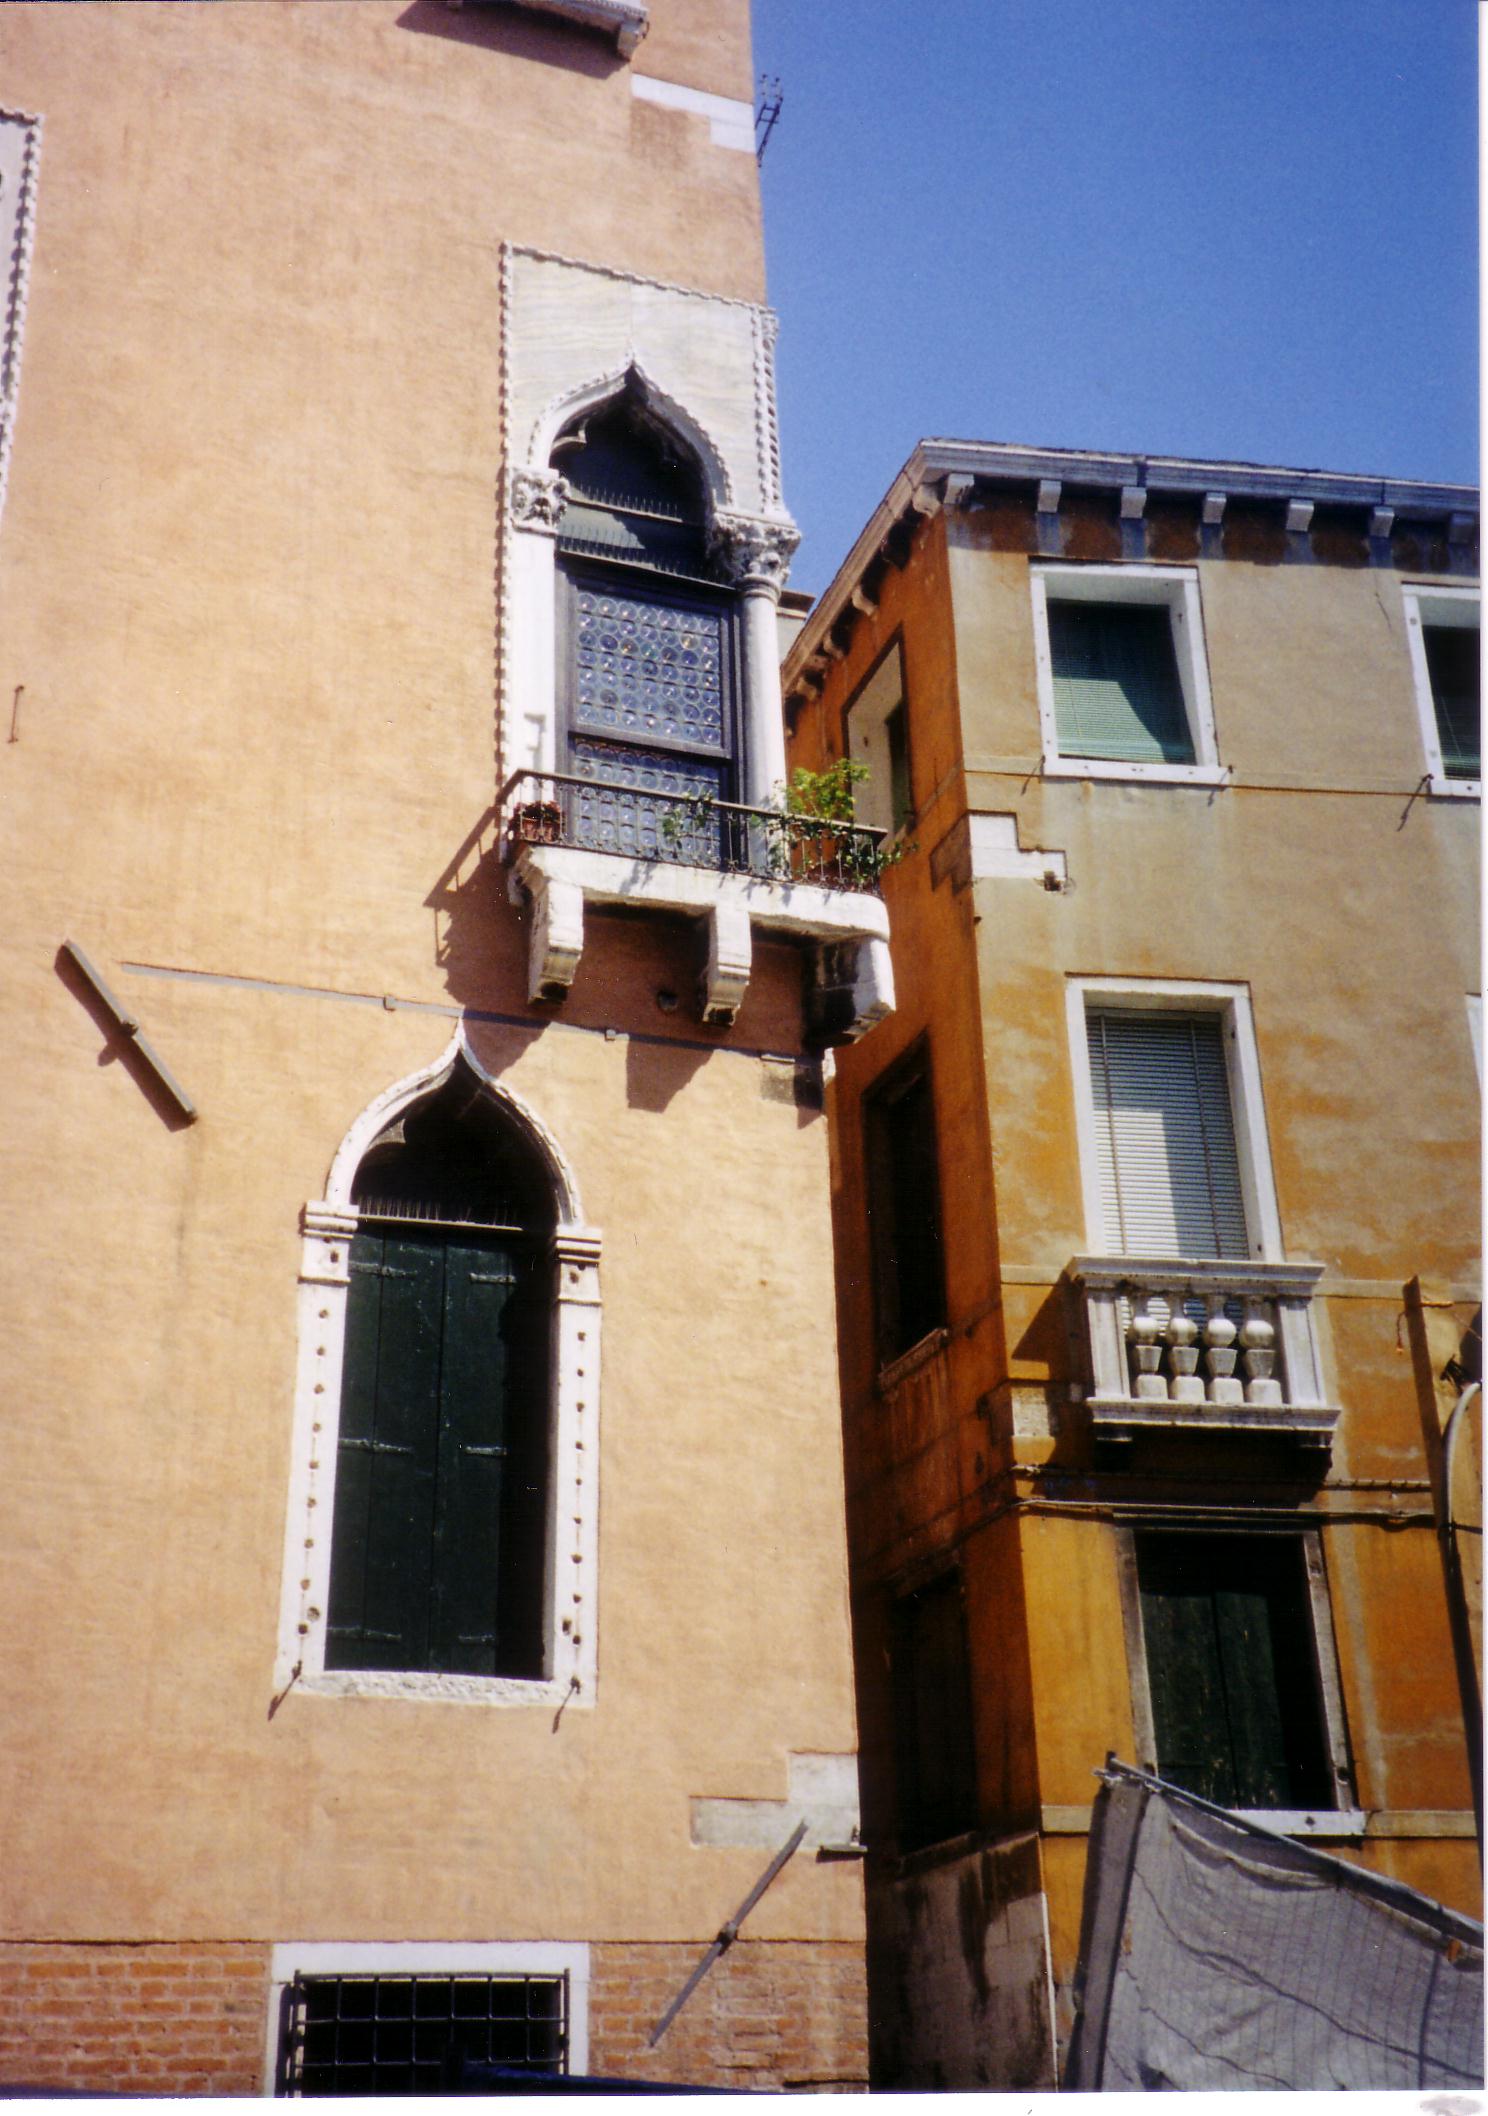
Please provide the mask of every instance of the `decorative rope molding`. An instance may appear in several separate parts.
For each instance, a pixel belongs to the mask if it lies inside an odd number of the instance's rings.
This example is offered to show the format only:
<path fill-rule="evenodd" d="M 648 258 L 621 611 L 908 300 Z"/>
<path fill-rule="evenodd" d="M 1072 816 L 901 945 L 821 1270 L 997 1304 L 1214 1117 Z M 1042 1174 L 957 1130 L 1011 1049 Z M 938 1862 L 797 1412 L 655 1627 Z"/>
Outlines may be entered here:
<path fill-rule="evenodd" d="M 15 425 L 21 353 L 35 231 L 35 201 L 43 119 L 39 116 L 0 108 L 0 228 L 4 228 L 7 256 L 5 274 L 7 291 L 0 340 L 0 510 L 4 505 Z"/>
<path fill-rule="evenodd" d="M 496 485 L 497 511 L 495 542 L 495 693 L 493 704 L 496 773 L 495 784 L 502 785 L 508 776 L 507 677 L 509 665 L 509 549 L 511 530 L 509 501 L 511 400 L 509 341 L 511 301 L 511 244 L 502 243 L 498 272 L 498 420 L 503 457 Z"/>
<path fill-rule="evenodd" d="M 756 426 L 761 493 L 767 508 L 782 507 L 780 452 L 774 362 L 774 348 L 778 333 L 778 320 L 771 310 L 758 310 L 754 322 L 756 402 Z"/>
<path fill-rule="evenodd" d="M 503 252 L 507 255 L 528 257 L 540 262 L 564 265 L 630 284 L 649 287 L 718 305 L 739 309 L 774 321 L 773 313 L 765 305 L 727 296 L 629 271 L 619 267 L 519 243 L 503 243 Z"/>

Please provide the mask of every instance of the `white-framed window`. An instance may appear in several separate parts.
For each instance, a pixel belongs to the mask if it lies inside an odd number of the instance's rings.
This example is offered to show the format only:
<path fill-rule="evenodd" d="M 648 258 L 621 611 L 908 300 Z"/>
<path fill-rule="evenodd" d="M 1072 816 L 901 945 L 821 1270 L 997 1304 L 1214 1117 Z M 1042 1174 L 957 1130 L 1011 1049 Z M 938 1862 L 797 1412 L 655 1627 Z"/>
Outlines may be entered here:
<path fill-rule="evenodd" d="M 1354 1807 L 1340 1679 L 1321 1542 L 1318 1532 L 1220 1531 L 1153 1524 L 1116 1530 L 1136 1750 L 1142 1767 L 1215 1803 L 1292 1834 L 1361 1834 L 1365 1817 Z"/>
<path fill-rule="evenodd" d="M 848 757 L 865 768 L 868 775 L 854 789 L 854 819 L 860 824 L 894 833 L 911 823 L 913 812 L 908 716 L 900 642 L 896 638 L 882 655 L 848 706 L 844 720 Z"/>
<path fill-rule="evenodd" d="M 1030 571 L 1044 775 L 1217 786 L 1228 776 L 1219 759 L 1208 676 L 1197 570 L 1183 566 L 1035 564 Z"/>
<path fill-rule="evenodd" d="M 1076 978 L 1066 991 L 1088 1248 L 1095 1254 L 1179 1258 L 1283 1259 L 1283 1252 L 1249 993 L 1244 985 L 1200 981 Z"/>
<path fill-rule="evenodd" d="M 555 1141 L 530 1108 L 484 1071 L 461 1030 L 437 1062 L 380 1095 L 350 1129 L 333 1162 L 325 1196 L 304 1208 L 294 1440 L 281 1589 L 275 1692 L 583 1709 L 595 1703 L 600 1350 L 599 1239 L 582 1221 L 574 1179 Z"/>
<path fill-rule="evenodd" d="M 1417 708 L 1431 793 L 1437 797 L 1479 799 L 1481 794 L 1480 680 L 1480 592 L 1477 588 L 1404 584 L 1402 591 Z"/>
<path fill-rule="evenodd" d="M 481 2068 L 534 2076 L 581 2075 L 588 2071 L 589 1946 L 583 1942 L 319 1942 L 278 1943 L 272 1948 L 264 2091 L 277 2097 L 434 2094 L 481 2091 Z"/>

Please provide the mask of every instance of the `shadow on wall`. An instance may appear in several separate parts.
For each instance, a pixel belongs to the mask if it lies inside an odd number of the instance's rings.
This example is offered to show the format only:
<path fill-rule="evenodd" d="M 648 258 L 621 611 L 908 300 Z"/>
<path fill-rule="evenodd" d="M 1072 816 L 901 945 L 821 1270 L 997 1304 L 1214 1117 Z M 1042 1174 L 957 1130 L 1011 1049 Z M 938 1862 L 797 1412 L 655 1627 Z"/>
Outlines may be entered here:
<path fill-rule="evenodd" d="M 397 28 L 544 64 L 555 65 L 596 78 L 606 78 L 628 63 L 617 53 L 612 34 L 599 30 L 588 32 L 572 21 L 549 24 L 503 9 L 448 5 L 448 0 L 413 0 L 396 21 Z"/>

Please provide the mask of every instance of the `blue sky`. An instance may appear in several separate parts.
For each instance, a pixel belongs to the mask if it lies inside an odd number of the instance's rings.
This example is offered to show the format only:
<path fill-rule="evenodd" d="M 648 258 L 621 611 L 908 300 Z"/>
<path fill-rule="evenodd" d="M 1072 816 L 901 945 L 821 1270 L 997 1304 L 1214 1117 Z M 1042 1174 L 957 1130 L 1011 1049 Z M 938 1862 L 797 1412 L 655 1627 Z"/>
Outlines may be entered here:
<path fill-rule="evenodd" d="M 804 533 L 792 585 L 821 590 L 916 440 L 927 435 L 1236 459 L 1463 482 L 1477 478 L 1476 6 L 1461 0 L 753 0 L 756 68 L 781 78 L 785 103 L 762 166 L 770 297 L 782 320 L 779 372 L 786 497 Z"/>

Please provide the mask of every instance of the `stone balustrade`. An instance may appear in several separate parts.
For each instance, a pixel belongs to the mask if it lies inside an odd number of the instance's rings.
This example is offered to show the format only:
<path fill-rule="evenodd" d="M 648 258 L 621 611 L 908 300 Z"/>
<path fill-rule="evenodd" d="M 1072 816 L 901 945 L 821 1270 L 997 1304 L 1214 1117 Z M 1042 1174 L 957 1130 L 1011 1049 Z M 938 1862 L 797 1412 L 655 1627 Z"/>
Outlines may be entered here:
<path fill-rule="evenodd" d="M 1093 1427 L 1106 1437 L 1128 1439 L 1141 1427 L 1195 1427 L 1282 1432 L 1307 1445 L 1327 1447 L 1338 1413 L 1325 1399 L 1311 1305 L 1322 1266 L 1300 1263 L 1078 1257 L 1067 1274 L 1082 1296 L 1088 1340 L 1091 1385 L 1087 1396 Z"/>

